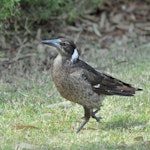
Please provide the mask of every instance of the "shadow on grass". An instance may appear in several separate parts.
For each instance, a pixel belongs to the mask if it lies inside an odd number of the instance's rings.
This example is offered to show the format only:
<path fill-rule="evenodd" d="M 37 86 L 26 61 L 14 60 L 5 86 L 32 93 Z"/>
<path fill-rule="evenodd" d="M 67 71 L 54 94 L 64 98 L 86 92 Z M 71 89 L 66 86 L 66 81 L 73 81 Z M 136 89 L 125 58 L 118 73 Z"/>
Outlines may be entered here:
<path fill-rule="evenodd" d="M 106 129 L 125 129 L 137 126 L 142 126 L 144 127 L 147 121 L 146 120 L 142 120 L 138 119 L 140 120 L 135 119 L 135 120 L 128 117 L 123 117 L 121 118 L 116 118 L 112 121 L 108 122 L 103 122 L 102 125 L 103 127 L 101 128 Z"/>

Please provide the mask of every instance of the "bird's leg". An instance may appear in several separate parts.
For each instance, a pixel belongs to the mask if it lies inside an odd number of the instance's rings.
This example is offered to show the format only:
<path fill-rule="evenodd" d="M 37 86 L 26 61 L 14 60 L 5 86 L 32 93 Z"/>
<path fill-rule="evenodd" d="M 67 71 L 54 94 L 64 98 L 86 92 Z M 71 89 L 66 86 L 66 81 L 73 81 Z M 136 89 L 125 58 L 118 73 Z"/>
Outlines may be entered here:
<path fill-rule="evenodd" d="M 103 118 L 101 117 L 97 117 L 95 114 L 101 109 L 99 109 L 95 110 L 93 113 L 93 110 L 90 114 L 92 118 L 96 119 L 97 122 L 101 122 L 99 121 Z"/>
<path fill-rule="evenodd" d="M 83 122 L 76 132 L 77 133 L 81 132 L 80 131 L 85 125 L 89 120 L 91 115 L 90 110 L 90 109 L 85 106 L 83 107 L 84 109 L 84 121 Z"/>

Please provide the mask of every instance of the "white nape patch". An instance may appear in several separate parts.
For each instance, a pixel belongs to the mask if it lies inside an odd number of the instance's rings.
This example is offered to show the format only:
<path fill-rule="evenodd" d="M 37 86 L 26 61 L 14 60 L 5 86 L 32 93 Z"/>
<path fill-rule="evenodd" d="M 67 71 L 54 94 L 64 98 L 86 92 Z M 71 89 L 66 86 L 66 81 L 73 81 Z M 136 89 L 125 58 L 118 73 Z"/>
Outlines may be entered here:
<path fill-rule="evenodd" d="M 100 88 L 100 84 L 96 84 L 98 85 L 94 85 L 93 87 L 98 88 Z"/>
<path fill-rule="evenodd" d="M 77 49 L 74 49 L 74 51 L 71 57 L 71 62 L 74 62 L 78 59 L 79 55 Z"/>

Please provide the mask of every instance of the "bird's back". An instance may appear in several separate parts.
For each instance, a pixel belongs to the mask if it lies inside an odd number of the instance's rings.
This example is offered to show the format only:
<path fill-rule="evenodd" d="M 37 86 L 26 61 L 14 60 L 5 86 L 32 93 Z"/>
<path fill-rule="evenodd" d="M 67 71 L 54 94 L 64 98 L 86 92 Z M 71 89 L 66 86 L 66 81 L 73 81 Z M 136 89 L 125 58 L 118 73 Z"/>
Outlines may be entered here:
<path fill-rule="evenodd" d="M 76 65 L 75 63 L 75 67 L 78 67 L 83 69 L 84 75 L 83 75 L 86 79 L 91 85 L 94 91 L 98 94 L 113 95 L 128 96 L 132 96 L 134 95 L 136 91 L 142 90 L 143 89 L 136 88 L 129 84 L 115 78 L 109 75 L 96 70 L 83 61 L 80 60 Z"/>

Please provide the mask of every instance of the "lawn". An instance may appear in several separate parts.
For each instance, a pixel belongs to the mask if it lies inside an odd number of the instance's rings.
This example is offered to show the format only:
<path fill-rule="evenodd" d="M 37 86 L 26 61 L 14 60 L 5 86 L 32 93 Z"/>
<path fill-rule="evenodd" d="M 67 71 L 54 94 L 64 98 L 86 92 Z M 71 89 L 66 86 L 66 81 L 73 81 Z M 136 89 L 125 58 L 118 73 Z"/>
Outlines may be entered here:
<path fill-rule="evenodd" d="M 97 150 L 118 150 L 122 149 L 133 150 L 150 150 L 150 68 L 150 44 L 144 44 L 136 48 L 132 44 L 125 47 L 120 46 L 119 43 L 115 43 L 109 50 L 100 50 L 95 46 L 93 46 L 93 52 L 90 51 L 84 59 L 95 66 L 96 68 L 124 81 L 132 84 L 143 89 L 143 91 L 138 93 L 133 97 L 108 96 L 103 103 L 103 107 L 99 113 L 103 118 L 99 124 L 95 120 L 91 119 L 84 129 L 78 134 L 74 133 L 82 121 L 83 111 L 82 107 L 76 104 L 61 106 L 52 104 L 60 103 L 65 101 L 58 93 L 51 79 L 49 71 L 42 72 L 38 72 L 33 75 L 29 75 L 22 78 L 21 77 L 11 76 L 12 82 L 6 82 L 1 77 L 0 84 L 0 149 L 5 150 L 21 150 L 25 149 L 28 150 L 37 149 L 35 150 L 62 149 L 66 150 L 71 149 L 76 150 L 80 149 L 84 150 L 88 150 L 92 149 Z"/>

